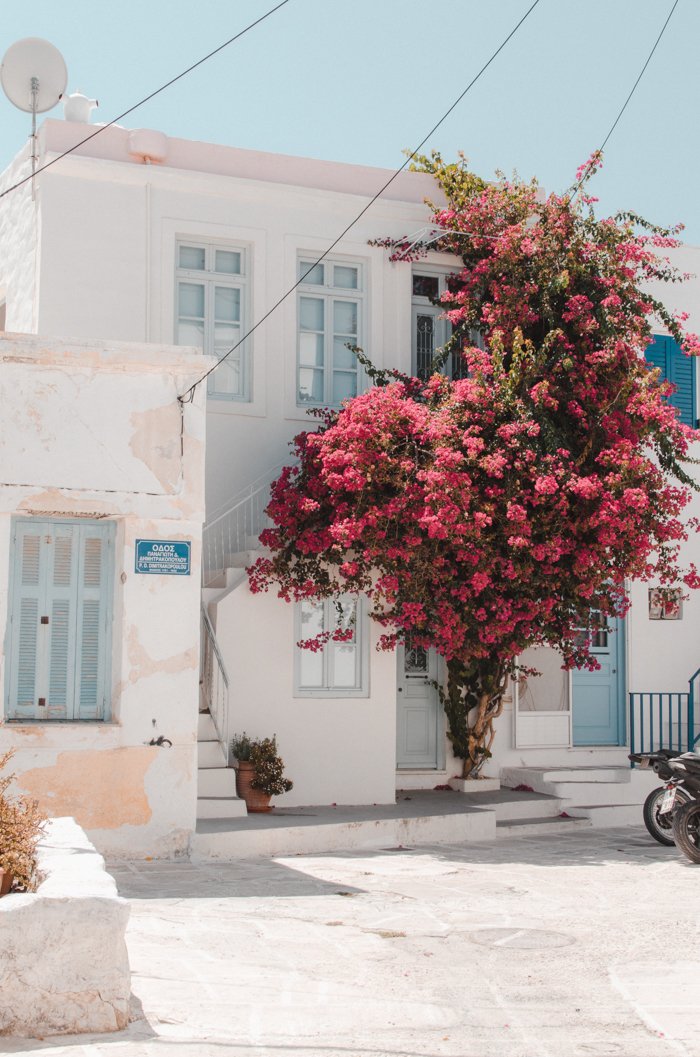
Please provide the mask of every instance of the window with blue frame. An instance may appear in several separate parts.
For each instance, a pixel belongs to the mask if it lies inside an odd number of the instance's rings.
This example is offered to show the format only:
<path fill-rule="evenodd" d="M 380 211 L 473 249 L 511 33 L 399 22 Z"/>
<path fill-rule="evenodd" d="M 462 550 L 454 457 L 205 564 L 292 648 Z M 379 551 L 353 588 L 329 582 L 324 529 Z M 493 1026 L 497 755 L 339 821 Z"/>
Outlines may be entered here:
<path fill-rule="evenodd" d="M 662 378 L 676 385 L 676 390 L 669 398 L 672 405 L 679 410 L 681 422 L 695 428 L 697 421 L 696 392 L 696 360 L 684 354 L 677 342 L 670 336 L 655 335 L 652 342 L 645 350 L 645 358 L 650 366 L 660 368 Z"/>

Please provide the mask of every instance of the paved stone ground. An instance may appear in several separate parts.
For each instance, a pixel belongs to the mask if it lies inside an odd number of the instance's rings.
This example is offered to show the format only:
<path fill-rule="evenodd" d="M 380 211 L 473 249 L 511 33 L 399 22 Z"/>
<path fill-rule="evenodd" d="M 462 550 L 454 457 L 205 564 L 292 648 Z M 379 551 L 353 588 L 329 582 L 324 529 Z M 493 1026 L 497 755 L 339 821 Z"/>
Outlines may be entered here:
<path fill-rule="evenodd" d="M 133 902 L 128 938 L 135 998 L 143 1016 L 120 1034 L 28 1042 L 0 1039 L 0 1052 L 51 1057 L 214 1057 L 646 1057 L 700 1055 L 700 868 L 652 841 L 640 826 L 489 843 L 311 856 L 229 864 L 143 863 L 114 866 L 121 893 Z"/>

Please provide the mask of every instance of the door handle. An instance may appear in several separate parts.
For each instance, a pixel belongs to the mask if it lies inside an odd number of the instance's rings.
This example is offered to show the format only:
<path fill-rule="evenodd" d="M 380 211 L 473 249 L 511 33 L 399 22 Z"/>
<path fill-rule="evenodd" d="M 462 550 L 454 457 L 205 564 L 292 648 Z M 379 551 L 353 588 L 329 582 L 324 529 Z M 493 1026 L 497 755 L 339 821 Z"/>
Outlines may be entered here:
<path fill-rule="evenodd" d="M 49 616 L 41 616 L 40 621 L 41 625 L 48 625 L 49 623 Z"/>
<path fill-rule="evenodd" d="M 399 693 L 403 692 L 403 688 L 399 687 L 398 690 Z"/>

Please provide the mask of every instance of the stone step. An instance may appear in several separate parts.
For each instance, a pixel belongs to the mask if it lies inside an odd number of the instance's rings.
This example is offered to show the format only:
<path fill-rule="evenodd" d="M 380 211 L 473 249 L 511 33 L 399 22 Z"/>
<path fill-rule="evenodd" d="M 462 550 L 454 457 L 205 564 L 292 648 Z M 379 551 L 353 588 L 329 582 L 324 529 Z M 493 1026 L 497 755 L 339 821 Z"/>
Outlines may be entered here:
<path fill-rule="evenodd" d="M 590 783 L 572 782 L 551 783 L 551 790 L 553 794 L 565 801 L 568 805 L 577 807 L 581 804 L 591 805 L 622 804 L 620 805 L 642 804 L 646 796 L 646 792 L 639 784 L 629 782 L 623 783 L 592 782 Z"/>
<path fill-rule="evenodd" d="M 216 740 L 217 735 L 214 723 L 210 713 L 206 712 L 200 712 L 198 719 L 198 730 L 197 734 L 198 740 L 207 741 Z"/>
<path fill-rule="evenodd" d="M 560 798 L 542 793 L 517 791 L 505 788 L 494 792 L 472 794 L 464 794 L 465 798 L 471 807 L 494 810 L 497 821 L 506 821 L 511 819 L 528 818 L 549 818 L 559 816 L 562 810 L 562 802 Z"/>
<path fill-rule="evenodd" d="M 236 797 L 236 777 L 233 768 L 218 767 L 214 768 L 198 768 L 198 796 L 207 798 L 212 797 Z"/>
<path fill-rule="evenodd" d="M 588 818 L 594 828 L 602 828 L 638 824 L 643 824 L 642 804 L 595 804 L 593 805 L 576 805 L 576 813 Z"/>
<path fill-rule="evenodd" d="M 539 792 L 552 792 L 552 786 L 559 783 L 575 784 L 586 783 L 627 784 L 630 780 L 630 768 L 621 766 L 583 766 L 579 767 L 505 767 L 501 772 L 501 783 L 511 788 L 521 785 L 526 785 Z"/>
<path fill-rule="evenodd" d="M 592 823 L 589 818 L 579 817 L 558 816 L 554 817 L 536 817 L 505 820 L 496 822 L 496 837 L 501 840 L 508 837 L 517 838 L 524 836 L 547 836 L 574 831 L 583 828 L 591 827 Z"/>
<path fill-rule="evenodd" d="M 227 819 L 245 817 L 247 813 L 245 802 L 237 797 L 199 797 L 197 801 L 197 819 Z"/>
<path fill-rule="evenodd" d="M 198 768 L 206 768 L 227 767 L 227 762 L 226 755 L 223 748 L 218 740 L 208 740 L 198 739 L 197 752 Z"/>

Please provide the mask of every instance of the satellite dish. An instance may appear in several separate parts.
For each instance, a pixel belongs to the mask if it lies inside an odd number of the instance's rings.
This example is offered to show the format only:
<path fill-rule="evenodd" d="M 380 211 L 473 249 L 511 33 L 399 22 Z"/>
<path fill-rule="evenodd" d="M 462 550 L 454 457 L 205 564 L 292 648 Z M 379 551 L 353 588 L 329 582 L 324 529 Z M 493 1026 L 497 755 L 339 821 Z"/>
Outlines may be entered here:
<path fill-rule="evenodd" d="M 66 88 L 67 80 L 67 69 L 63 58 L 58 49 L 46 40 L 31 37 L 19 40 L 8 48 L 0 66 L 0 84 L 11 103 L 21 110 L 35 114 L 51 110 L 59 101 Z"/>

